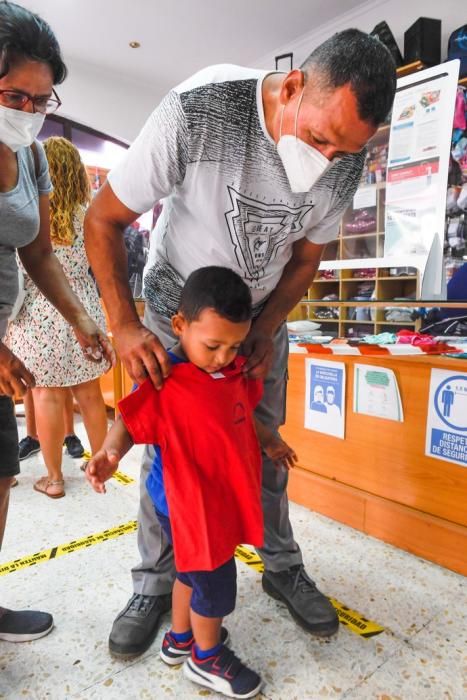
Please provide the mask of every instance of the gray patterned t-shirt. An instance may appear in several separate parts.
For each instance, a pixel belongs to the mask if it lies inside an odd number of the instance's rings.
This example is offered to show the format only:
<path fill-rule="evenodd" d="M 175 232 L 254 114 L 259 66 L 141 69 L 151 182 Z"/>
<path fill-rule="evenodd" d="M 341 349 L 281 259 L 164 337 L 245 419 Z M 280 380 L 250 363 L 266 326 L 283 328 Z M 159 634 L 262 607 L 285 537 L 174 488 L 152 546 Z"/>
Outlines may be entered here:
<path fill-rule="evenodd" d="M 304 237 L 317 244 L 327 243 L 337 236 L 339 222 L 359 183 L 365 152 L 346 156 L 337 163 L 306 193 L 292 193 L 277 148 L 265 125 L 261 86 L 268 72 L 227 65 L 218 65 L 203 70 L 170 92 L 153 113 L 121 162 L 109 173 L 109 182 L 116 196 L 128 207 L 138 213 L 146 211 L 164 197 L 164 206 L 151 241 L 151 266 L 145 278 L 145 292 L 149 305 L 167 317 L 176 311 L 179 293 L 183 282 L 194 269 L 208 265 L 227 266 L 237 272 L 251 288 L 254 306 L 261 306 L 276 286 L 291 255 L 293 243 Z"/>
<path fill-rule="evenodd" d="M 35 239 L 39 231 L 39 195 L 48 193 L 52 190 L 47 161 L 42 145 L 36 140 L 38 159 L 38 175 L 36 179 L 36 168 L 33 153 L 30 147 L 21 148 L 17 151 L 18 173 L 18 180 L 16 186 L 8 192 L 0 192 L 0 340 L 4 337 L 8 318 L 18 293 L 18 275 L 16 257 L 16 249 L 26 246 Z"/>

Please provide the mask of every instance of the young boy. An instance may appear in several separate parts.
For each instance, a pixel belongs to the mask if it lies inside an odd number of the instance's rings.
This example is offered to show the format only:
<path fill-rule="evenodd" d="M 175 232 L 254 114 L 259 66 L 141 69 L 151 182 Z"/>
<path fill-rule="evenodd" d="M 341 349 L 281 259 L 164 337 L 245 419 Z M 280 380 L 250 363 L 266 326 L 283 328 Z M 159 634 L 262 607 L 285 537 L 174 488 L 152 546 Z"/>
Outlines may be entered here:
<path fill-rule="evenodd" d="M 227 648 L 228 632 L 221 625 L 223 617 L 234 611 L 236 595 L 235 547 L 244 541 L 259 547 L 263 544 L 263 523 L 261 503 L 261 458 L 259 445 L 280 468 L 293 466 L 297 456 L 280 438 L 254 419 L 253 412 L 262 395 L 262 382 L 248 378 L 242 368 L 245 362 L 238 352 L 250 329 L 252 313 L 250 291 L 240 277 L 226 267 L 205 267 L 189 275 L 183 290 L 178 313 L 172 319 L 172 328 L 179 341 L 169 352 L 173 367 L 160 392 L 155 389 L 149 379 L 119 403 L 121 415 L 108 434 L 101 449 L 90 461 L 86 473 L 95 491 L 105 492 L 104 482 L 114 473 L 121 458 L 134 443 L 153 443 L 156 447 L 156 457 L 146 485 L 167 538 L 173 543 L 177 575 L 173 590 L 172 627 L 165 635 L 160 654 L 163 661 L 170 665 L 180 664 L 186 658 L 184 673 L 192 681 L 233 698 L 251 698 L 259 692 L 262 682 L 258 674 L 248 668 Z"/>

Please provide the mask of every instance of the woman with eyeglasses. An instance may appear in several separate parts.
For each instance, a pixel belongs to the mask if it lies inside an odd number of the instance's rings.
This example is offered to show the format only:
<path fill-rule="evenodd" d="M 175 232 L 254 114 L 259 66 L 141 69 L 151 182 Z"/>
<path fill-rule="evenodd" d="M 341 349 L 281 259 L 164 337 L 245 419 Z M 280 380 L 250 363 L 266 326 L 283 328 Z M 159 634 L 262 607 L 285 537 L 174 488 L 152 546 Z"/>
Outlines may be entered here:
<path fill-rule="evenodd" d="M 66 70 L 57 41 L 48 24 L 38 16 L 13 3 L 0 2 L 0 545 L 2 540 L 8 508 L 9 494 L 12 479 L 19 471 L 17 429 L 12 396 L 21 396 L 35 384 L 34 377 L 3 343 L 8 320 L 18 294 L 18 270 L 16 260 L 16 250 L 26 273 L 71 325 L 84 352 L 91 360 L 100 361 L 103 355 L 113 362 L 113 351 L 105 335 L 95 324 L 71 289 L 51 245 L 49 233 L 49 195 L 51 187 L 47 163 L 42 147 L 35 139 L 43 124 L 46 114 L 54 112 L 61 105 L 53 87 L 65 80 Z M 52 629 L 53 619 L 49 614 L 35 611 L 14 611 L 0 607 L 0 640 L 16 642 L 33 640 L 46 634 Z"/>

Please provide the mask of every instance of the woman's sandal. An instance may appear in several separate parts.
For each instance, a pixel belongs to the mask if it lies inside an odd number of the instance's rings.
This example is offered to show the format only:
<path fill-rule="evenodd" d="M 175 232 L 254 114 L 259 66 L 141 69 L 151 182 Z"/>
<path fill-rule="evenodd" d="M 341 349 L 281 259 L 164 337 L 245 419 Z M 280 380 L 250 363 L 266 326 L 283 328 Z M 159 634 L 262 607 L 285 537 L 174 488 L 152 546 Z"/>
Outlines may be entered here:
<path fill-rule="evenodd" d="M 41 478 L 35 483 L 33 489 L 51 498 L 56 499 L 60 498 L 65 496 L 64 485 L 64 480 L 51 480 L 46 476 Z M 57 487 L 61 487 L 60 490 L 54 493 L 49 491 L 57 488 Z"/>

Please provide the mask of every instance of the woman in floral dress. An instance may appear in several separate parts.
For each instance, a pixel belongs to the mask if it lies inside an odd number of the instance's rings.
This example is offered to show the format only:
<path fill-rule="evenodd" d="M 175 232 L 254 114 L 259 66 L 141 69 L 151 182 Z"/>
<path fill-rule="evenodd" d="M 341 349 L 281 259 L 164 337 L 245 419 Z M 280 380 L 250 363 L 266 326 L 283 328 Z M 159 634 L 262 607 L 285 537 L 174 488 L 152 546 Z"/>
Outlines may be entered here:
<path fill-rule="evenodd" d="M 36 377 L 36 387 L 32 390 L 33 395 L 38 435 L 48 474 L 37 482 L 33 488 L 52 498 L 59 498 L 65 495 L 62 471 L 62 448 L 65 434 L 64 415 L 67 387 L 71 388 L 80 408 L 92 451 L 96 451 L 101 445 L 107 431 L 107 419 L 105 407 L 98 378 L 110 368 L 105 358 L 97 363 L 87 361 L 71 327 L 25 274 L 25 299 L 20 311 L 9 327 L 8 342 L 10 348 Z M 101 328 L 105 328 L 105 321 L 94 280 L 91 276 L 84 246 L 83 231 L 84 215 L 90 200 L 90 188 L 87 173 L 76 148 L 65 138 L 53 137 L 45 141 L 43 145 L 47 156 L 52 184 L 50 232 L 54 251 L 60 262 L 71 287 L 89 314 Z"/>

